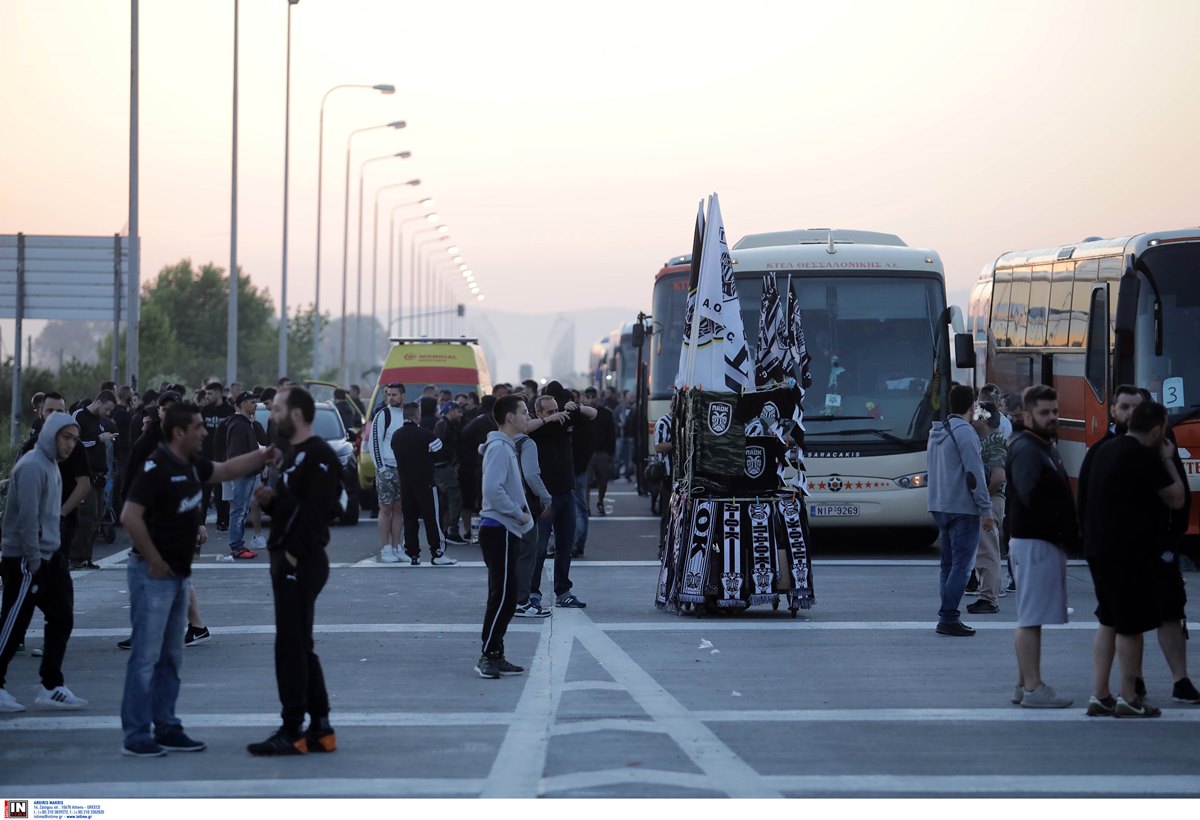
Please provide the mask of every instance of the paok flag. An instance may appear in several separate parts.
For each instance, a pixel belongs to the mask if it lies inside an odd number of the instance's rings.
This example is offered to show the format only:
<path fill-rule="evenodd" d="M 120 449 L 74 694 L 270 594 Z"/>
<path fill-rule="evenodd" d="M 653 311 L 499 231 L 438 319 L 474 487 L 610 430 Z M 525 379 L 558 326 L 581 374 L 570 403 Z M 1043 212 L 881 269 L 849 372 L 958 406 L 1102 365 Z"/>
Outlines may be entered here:
<path fill-rule="evenodd" d="M 695 306 L 704 233 L 704 222 L 703 199 L 699 203 L 694 233 L 689 280 L 684 322 L 684 333 L 675 383 L 676 388 L 684 387 L 687 374 L 688 358 L 691 340 L 689 332 L 694 318 Z"/>
<path fill-rule="evenodd" d="M 699 270 L 695 309 L 692 326 L 687 330 L 695 348 L 689 351 L 689 375 L 684 379 L 689 385 L 736 392 L 743 390 L 749 381 L 752 368 L 741 316 L 739 300 L 717 195 L 710 196 Z"/>
<path fill-rule="evenodd" d="M 758 389 L 766 389 L 782 383 L 792 374 L 792 353 L 788 341 L 788 333 L 784 305 L 777 286 L 775 273 L 771 272 L 763 276 L 763 286 L 759 316 L 759 342 L 755 357 L 755 384 Z"/>

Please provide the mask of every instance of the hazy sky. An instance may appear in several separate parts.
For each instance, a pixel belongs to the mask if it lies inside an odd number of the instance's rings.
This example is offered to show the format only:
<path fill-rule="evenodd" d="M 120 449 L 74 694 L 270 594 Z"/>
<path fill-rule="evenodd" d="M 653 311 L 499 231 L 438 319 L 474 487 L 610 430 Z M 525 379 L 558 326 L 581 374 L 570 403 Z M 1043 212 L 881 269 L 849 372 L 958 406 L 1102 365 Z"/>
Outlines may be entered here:
<path fill-rule="evenodd" d="M 338 83 L 394 83 L 396 95 L 340 91 L 327 104 L 321 307 L 340 311 L 342 184 L 348 131 L 405 118 L 408 129 L 367 133 L 355 139 L 355 167 L 361 159 L 411 149 L 414 158 L 371 163 L 367 170 L 369 215 L 375 187 L 419 176 L 422 187 L 385 192 L 383 209 L 430 195 L 488 295 L 481 307 L 538 312 L 605 306 L 649 308 L 652 275 L 668 256 L 689 251 L 696 201 L 717 190 L 729 235 L 813 225 L 884 230 L 943 254 L 951 296 L 961 302 L 982 264 L 1003 251 L 1200 223 L 1196 202 L 1200 2 L 723 2 L 394 2 L 386 0 L 302 0 L 293 10 L 290 304 L 313 300 L 318 114 L 322 93 Z M 0 0 L 0 232 L 112 234 L 127 222 L 130 5 L 112 0 Z M 141 0 L 141 223 L 144 281 L 181 257 L 228 266 L 233 0 Z M 240 33 L 239 263 L 277 298 L 280 278 L 286 0 L 242 0 Z"/>

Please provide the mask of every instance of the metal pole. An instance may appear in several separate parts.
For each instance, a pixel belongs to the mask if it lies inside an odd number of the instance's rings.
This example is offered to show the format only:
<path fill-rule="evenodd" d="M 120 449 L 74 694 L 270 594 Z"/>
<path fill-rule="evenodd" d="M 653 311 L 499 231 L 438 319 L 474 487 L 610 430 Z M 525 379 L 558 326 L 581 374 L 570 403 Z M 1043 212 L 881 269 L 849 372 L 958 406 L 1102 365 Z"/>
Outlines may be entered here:
<path fill-rule="evenodd" d="M 121 291 L 121 241 L 119 233 L 114 235 L 114 277 L 113 330 L 111 360 L 112 381 L 119 383 L 119 342 Z"/>
<path fill-rule="evenodd" d="M 229 296 L 228 313 L 226 384 L 234 382 L 237 378 L 238 292 L 239 281 L 237 263 L 237 144 L 238 128 L 237 124 L 238 106 L 238 14 L 239 0 L 234 0 L 233 81 L 231 207 L 231 224 Z"/>
<path fill-rule="evenodd" d="M 371 318 L 369 332 L 370 336 L 369 347 L 373 346 L 375 339 L 374 332 L 377 321 L 377 283 L 378 239 L 378 215 L 379 193 L 377 190 L 374 205 L 374 220 L 372 234 L 372 250 L 373 254 L 372 269 Z"/>
<path fill-rule="evenodd" d="M 126 375 L 129 383 L 136 392 L 138 385 L 140 314 L 140 257 L 138 196 L 138 0 L 131 0 L 131 46 L 129 152 L 128 241 L 129 266 L 128 303 L 126 326 Z"/>
<path fill-rule="evenodd" d="M 352 133 L 347 141 L 344 189 L 344 214 L 343 237 L 341 325 L 340 334 L 339 363 L 340 382 L 344 385 L 347 381 L 346 343 L 347 280 L 348 264 L 348 235 L 349 191 L 350 167 Z"/>
<path fill-rule="evenodd" d="M 360 167 L 358 199 L 356 264 L 357 268 L 356 291 L 355 337 L 354 344 L 354 365 L 353 372 L 357 381 L 357 374 L 361 371 L 362 315 L 362 260 L 363 222 L 363 192 L 365 181 L 365 175 L 366 161 Z M 343 384 L 347 383 L 348 379 L 343 379 Z"/>
<path fill-rule="evenodd" d="M 288 366 L 288 319 L 287 296 L 288 272 L 289 165 L 290 157 L 290 66 L 291 44 L 291 7 L 300 0 L 288 0 L 287 16 L 286 62 L 285 77 L 285 125 L 284 172 L 281 271 L 280 313 L 279 334 L 278 375 L 283 376 L 287 374 Z"/>
<path fill-rule="evenodd" d="M 15 447 L 19 442 L 21 423 L 21 411 L 22 405 L 21 388 L 22 342 L 23 318 L 25 298 L 25 234 L 17 233 L 17 247 L 15 333 L 13 360 L 11 418 L 11 442 Z"/>
<path fill-rule="evenodd" d="M 312 321 L 312 378 L 316 379 L 320 377 L 320 344 L 321 340 L 320 329 L 321 318 L 320 313 L 320 287 L 321 241 L 322 191 L 323 179 L 323 124 L 325 100 L 334 89 L 330 89 L 323 97 L 320 112 L 319 127 L 317 216 L 316 235 L 315 280 L 315 290 L 314 309 Z"/>
<path fill-rule="evenodd" d="M 395 227 L 394 223 L 395 209 L 393 209 L 389 222 L 388 236 L 389 240 L 388 265 L 388 290 L 387 323 L 385 331 L 385 337 L 390 337 L 393 312 L 393 281 L 395 241 Z"/>

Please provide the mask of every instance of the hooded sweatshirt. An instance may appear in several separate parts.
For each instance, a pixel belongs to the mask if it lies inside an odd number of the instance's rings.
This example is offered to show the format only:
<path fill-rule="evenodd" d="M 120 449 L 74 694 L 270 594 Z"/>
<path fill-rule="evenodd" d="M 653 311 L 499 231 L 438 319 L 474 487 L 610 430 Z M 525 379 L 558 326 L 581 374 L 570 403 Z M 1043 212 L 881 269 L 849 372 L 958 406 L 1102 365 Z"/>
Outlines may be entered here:
<path fill-rule="evenodd" d="M 42 560 L 50 558 L 60 547 L 60 523 L 62 480 L 58 464 L 56 436 L 65 427 L 79 427 L 78 422 L 66 413 L 53 413 L 45 421 L 34 448 L 19 459 L 12 474 L 5 510 L 2 543 L 2 556 L 24 558 L 29 572 L 37 572 Z"/>
<path fill-rule="evenodd" d="M 510 532 L 518 536 L 522 535 L 532 527 L 534 522 L 525 501 L 525 493 L 518 465 L 515 442 L 507 435 L 497 430 L 489 433 L 484 444 L 480 446 L 483 464 L 482 482 L 483 494 L 481 517 L 498 521 Z M 527 518 L 521 522 L 522 513 Z"/>
<path fill-rule="evenodd" d="M 930 433 L 927 451 L 929 482 L 928 511 L 933 512 L 986 516 L 991 516 L 992 508 L 982 461 L 979 436 L 971 425 L 959 416 L 951 416 L 948 423 L 935 422 Z"/>

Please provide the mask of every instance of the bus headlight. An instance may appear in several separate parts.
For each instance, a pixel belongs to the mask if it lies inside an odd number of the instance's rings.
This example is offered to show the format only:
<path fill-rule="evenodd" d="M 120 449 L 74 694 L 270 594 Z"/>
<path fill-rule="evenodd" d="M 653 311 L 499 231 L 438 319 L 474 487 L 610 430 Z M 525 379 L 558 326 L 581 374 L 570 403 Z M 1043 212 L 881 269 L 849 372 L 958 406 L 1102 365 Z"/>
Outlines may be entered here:
<path fill-rule="evenodd" d="M 922 472 L 906 475 L 898 478 L 893 481 L 900 487 L 906 489 L 916 489 L 928 487 L 928 472 Z"/>

